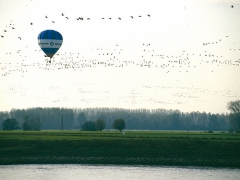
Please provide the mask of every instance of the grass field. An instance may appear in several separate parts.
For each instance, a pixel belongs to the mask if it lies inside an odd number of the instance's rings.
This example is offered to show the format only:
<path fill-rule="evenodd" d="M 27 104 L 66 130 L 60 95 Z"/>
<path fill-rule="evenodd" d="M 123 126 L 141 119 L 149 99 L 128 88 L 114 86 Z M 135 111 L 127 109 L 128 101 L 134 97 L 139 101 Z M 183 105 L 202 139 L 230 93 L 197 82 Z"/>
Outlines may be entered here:
<path fill-rule="evenodd" d="M 78 131 L 0 131 L 0 164 L 14 164 L 69 163 L 77 163 L 81 164 L 85 163 L 94 164 L 135 164 L 158 165 L 175 165 L 198 166 L 233 167 L 240 167 L 240 134 L 217 132 L 212 133 L 202 132 L 173 132 L 151 131 L 125 131 L 124 137 L 121 132 L 113 131 L 94 132 Z"/>
<path fill-rule="evenodd" d="M 116 139 L 120 138 L 129 139 L 135 138 L 133 139 L 154 138 L 161 139 L 167 138 L 174 139 L 195 139 L 210 140 L 208 139 L 215 140 L 240 140 L 240 134 L 234 133 L 217 132 L 213 133 L 203 132 L 189 132 L 167 131 L 125 131 L 124 135 L 118 131 L 80 131 L 74 130 L 70 131 L 48 130 L 44 130 L 40 131 L 0 131 L 0 140 L 14 139 L 23 140 L 34 140 L 38 139 L 45 140 L 80 140 L 85 139 L 89 140 L 94 139 Z"/>

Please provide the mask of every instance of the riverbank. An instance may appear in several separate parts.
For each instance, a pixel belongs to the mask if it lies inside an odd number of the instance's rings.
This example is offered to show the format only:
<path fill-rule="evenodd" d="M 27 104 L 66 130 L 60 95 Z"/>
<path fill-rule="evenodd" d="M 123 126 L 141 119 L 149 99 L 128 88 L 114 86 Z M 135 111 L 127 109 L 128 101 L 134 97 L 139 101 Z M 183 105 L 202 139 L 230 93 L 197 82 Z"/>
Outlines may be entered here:
<path fill-rule="evenodd" d="M 124 136 L 118 132 L 90 132 L 68 131 L 63 132 L 53 131 L 26 132 L 20 131 L 6 132 L 1 130 L 0 135 L 0 164 L 88 164 L 114 164 L 137 165 L 158 165 L 191 166 L 233 167 L 240 167 L 240 157 L 239 153 L 240 145 L 240 135 L 227 133 L 206 133 L 168 132 L 126 132 Z"/>

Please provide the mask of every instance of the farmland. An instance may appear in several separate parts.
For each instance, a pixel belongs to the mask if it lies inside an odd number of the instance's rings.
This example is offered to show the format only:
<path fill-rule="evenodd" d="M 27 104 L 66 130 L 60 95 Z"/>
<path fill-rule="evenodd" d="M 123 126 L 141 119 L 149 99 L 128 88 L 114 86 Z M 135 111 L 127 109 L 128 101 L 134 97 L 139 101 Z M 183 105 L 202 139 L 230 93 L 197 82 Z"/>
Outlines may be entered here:
<path fill-rule="evenodd" d="M 214 133 L 202 132 L 144 131 L 126 131 L 124 135 L 117 131 L 88 132 L 86 131 L 49 131 L 0 131 L 0 164 L 56 164 L 60 163 L 77 164 L 129 164 L 152 165 L 173 165 L 196 166 L 232 167 L 240 167 L 240 157 L 239 153 L 240 145 L 240 134 L 233 133 L 215 132 Z"/>

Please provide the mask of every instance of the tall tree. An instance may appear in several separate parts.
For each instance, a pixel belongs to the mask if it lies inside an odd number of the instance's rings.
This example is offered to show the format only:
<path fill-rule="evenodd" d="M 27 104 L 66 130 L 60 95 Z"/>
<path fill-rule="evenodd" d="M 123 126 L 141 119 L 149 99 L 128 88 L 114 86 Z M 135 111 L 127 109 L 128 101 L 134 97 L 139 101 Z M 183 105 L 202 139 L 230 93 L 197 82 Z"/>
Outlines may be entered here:
<path fill-rule="evenodd" d="M 218 116 L 216 114 L 213 114 L 209 115 L 209 125 L 208 126 L 210 131 L 218 130 L 219 124 L 218 120 Z"/>
<path fill-rule="evenodd" d="M 4 128 L 2 127 L 3 121 L 4 121 L 8 118 L 10 118 L 9 112 L 5 111 L 6 112 L 0 112 L 0 129 Z"/>
<path fill-rule="evenodd" d="M 102 119 L 98 119 L 95 123 L 95 129 L 101 131 L 106 127 L 106 124 L 104 120 Z"/>
<path fill-rule="evenodd" d="M 235 100 L 237 101 L 230 101 L 227 105 L 228 110 L 230 110 L 230 113 L 228 117 L 231 124 L 234 129 L 234 130 L 239 131 L 240 129 L 240 100 Z"/>
<path fill-rule="evenodd" d="M 23 126 L 23 130 L 28 131 L 28 130 L 33 131 L 39 131 L 41 126 L 40 119 L 38 118 L 30 118 L 30 117 L 26 115 L 24 119 Z"/>
<path fill-rule="evenodd" d="M 96 131 L 95 126 L 95 122 L 91 121 L 87 121 L 82 125 L 81 126 L 81 130 L 86 131 Z"/>
<path fill-rule="evenodd" d="M 19 129 L 19 126 L 17 121 L 15 121 L 17 120 L 13 118 L 9 118 L 5 120 L 4 120 L 2 124 L 3 130 L 12 130 Z"/>
<path fill-rule="evenodd" d="M 114 119 L 113 125 L 112 125 L 114 129 L 116 129 L 120 131 L 121 132 L 124 128 L 125 130 L 126 125 L 125 121 L 122 119 L 116 119 L 115 121 Z"/>
<path fill-rule="evenodd" d="M 78 125 L 76 126 L 81 127 L 87 120 L 85 116 L 84 112 L 82 112 L 78 114 L 76 120 Z"/>

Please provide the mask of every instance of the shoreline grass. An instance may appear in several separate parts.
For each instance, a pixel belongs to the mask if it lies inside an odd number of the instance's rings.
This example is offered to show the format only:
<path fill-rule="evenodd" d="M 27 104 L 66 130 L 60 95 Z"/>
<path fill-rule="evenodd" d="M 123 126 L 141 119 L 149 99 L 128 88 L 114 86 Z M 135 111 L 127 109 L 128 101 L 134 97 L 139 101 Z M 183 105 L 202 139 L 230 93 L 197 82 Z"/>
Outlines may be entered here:
<path fill-rule="evenodd" d="M 240 156 L 239 152 L 240 146 L 240 134 L 227 133 L 187 132 L 173 132 L 131 131 L 126 131 L 124 137 L 121 132 L 113 131 L 92 132 L 80 131 L 17 131 L 0 131 L 0 164 L 77 164 L 107 164 L 162 165 L 206 166 L 223 167 L 240 167 Z"/>

